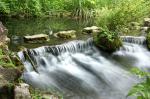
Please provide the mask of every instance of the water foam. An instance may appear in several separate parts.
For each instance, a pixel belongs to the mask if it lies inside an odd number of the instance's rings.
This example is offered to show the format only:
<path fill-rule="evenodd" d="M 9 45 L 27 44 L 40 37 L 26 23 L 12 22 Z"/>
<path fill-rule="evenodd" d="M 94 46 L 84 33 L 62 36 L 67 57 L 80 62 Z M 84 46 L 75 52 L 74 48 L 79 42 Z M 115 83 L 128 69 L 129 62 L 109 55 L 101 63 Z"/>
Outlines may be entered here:
<path fill-rule="evenodd" d="M 143 45 L 139 45 L 131 43 L 124 43 L 124 46 L 110 56 L 110 58 L 106 58 L 93 44 L 92 39 L 85 41 L 73 41 L 61 45 L 51 46 L 46 46 L 34 49 L 26 50 L 26 53 L 29 54 L 30 59 L 22 52 L 17 53 L 25 66 L 26 70 L 23 75 L 23 77 L 26 82 L 34 87 L 39 88 L 44 90 L 57 91 L 64 94 L 64 99 L 135 99 L 135 97 L 126 97 L 129 90 L 133 85 L 133 84 L 137 83 L 137 79 L 126 70 L 128 69 L 123 68 L 124 64 L 120 64 L 122 63 L 114 58 L 118 57 L 123 58 L 129 59 L 127 58 L 129 57 L 133 58 L 134 62 L 130 64 L 141 68 L 150 67 L 145 64 L 149 64 L 149 52 Z M 34 69 L 31 63 L 31 59 L 35 66 Z"/>

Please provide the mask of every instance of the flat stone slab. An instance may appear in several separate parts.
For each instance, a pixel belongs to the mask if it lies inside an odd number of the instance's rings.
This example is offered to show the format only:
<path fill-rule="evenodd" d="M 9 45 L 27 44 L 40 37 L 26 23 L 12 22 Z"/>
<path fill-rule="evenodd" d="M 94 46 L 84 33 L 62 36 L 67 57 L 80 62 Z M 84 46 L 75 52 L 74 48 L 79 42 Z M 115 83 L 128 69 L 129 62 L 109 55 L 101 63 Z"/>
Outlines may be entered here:
<path fill-rule="evenodd" d="M 92 27 L 87 27 L 82 30 L 83 33 L 92 34 L 94 32 L 99 32 L 100 30 L 100 28 L 96 26 L 90 26 Z"/>
<path fill-rule="evenodd" d="M 49 41 L 49 36 L 45 34 L 36 34 L 38 35 L 25 36 L 24 37 L 24 41 L 28 43 L 41 43 L 47 41 Z"/>
<path fill-rule="evenodd" d="M 69 30 L 67 31 L 60 31 L 56 33 L 55 34 L 54 36 L 65 39 L 71 39 L 72 37 L 72 39 L 75 38 L 76 38 L 76 31 L 74 30 Z"/>

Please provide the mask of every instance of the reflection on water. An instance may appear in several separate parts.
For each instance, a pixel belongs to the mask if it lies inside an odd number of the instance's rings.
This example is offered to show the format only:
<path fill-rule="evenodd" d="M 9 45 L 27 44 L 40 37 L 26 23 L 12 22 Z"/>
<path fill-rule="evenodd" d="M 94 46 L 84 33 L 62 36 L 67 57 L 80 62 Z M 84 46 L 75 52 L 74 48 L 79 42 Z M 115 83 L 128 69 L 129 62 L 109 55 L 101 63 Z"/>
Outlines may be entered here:
<path fill-rule="evenodd" d="M 53 30 L 53 33 L 55 33 L 62 30 L 70 30 L 72 29 L 77 30 L 77 39 L 86 39 L 90 36 L 88 35 L 82 34 L 81 31 L 84 27 L 89 26 L 90 26 L 94 23 L 91 21 L 79 21 L 67 18 L 47 18 L 45 19 L 24 19 L 20 20 L 14 19 L 9 19 L 5 22 L 5 26 L 8 28 L 9 32 L 9 37 L 11 38 L 10 49 L 14 51 L 18 50 L 19 45 L 20 46 L 23 46 L 29 48 L 33 48 L 45 45 L 50 45 L 59 44 L 68 41 L 68 40 L 59 39 L 52 36 L 50 36 L 50 41 L 46 43 L 38 44 L 27 44 L 23 42 L 23 36 L 28 35 L 39 34 L 43 33 L 45 34 L 49 34 L 49 31 Z"/>

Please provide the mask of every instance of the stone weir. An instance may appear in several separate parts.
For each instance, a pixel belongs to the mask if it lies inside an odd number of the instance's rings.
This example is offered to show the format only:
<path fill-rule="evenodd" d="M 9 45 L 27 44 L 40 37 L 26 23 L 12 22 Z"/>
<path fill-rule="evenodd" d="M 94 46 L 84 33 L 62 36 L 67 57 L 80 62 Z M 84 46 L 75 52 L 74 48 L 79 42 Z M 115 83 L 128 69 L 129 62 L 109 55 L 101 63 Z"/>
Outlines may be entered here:
<path fill-rule="evenodd" d="M 78 40 L 74 40 L 60 45 L 48 46 L 44 46 L 33 49 L 29 49 L 25 51 L 27 51 L 31 54 L 33 55 L 37 55 L 42 54 L 46 52 L 51 53 L 55 55 L 57 55 L 61 53 L 69 51 L 67 52 L 78 52 L 83 50 L 94 45 L 93 42 L 93 38 L 90 38 L 86 41 Z M 136 44 L 142 45 L 146 44 L 146 37 L 142 36 L 137 37 L 135 36 L 120 36 L 123 42 L 131 43 Z"/>
<path fill-rule="evenodd" d="M 44 46 L 33 49 L 26 49 L 25 51 L 30 55 L 44 55 L 44 53 L 50 53 L 57 56 L 58 55 L 65 52 L 74 52 L 72 53 L 76 52 L 80 52 L 84 51 L 84 50 L 89 48 L 93 46 L 93 40 L 94 39 L 90 38 L 86 41 L 78 40 L 71 41 L 60 45 L 50 46 Z M 23 52 L 19 52 L 19 54 L 22 53 L 24 53 L 24 50 Z"/>

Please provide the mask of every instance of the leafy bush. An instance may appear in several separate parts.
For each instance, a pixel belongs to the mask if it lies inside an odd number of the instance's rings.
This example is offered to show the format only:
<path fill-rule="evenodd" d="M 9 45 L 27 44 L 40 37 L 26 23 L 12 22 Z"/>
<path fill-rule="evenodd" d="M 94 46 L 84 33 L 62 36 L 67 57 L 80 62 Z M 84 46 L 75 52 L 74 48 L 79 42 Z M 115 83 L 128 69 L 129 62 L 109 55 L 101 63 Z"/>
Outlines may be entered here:
<path fill-rule="evenodd" d="M 91 13 L 93 8 L 95 8 L 96 2 L 96 0 L 2 0 L 0 3 L 1 10 L 0 11 L 5 13 L 7 12 L 12 15 L 20 15 L 24 14 L 28 16 L 34 15 L 39 16 L 42 14 L 46 14 L 48 12 L 54 12 L 67 10 L 66 11 L 72 12 L 73 16 L 76 16 L 82 18 L 86 18 L 91 16 L 93 14 Z"/>
<path fill-rule="evenodd" d="M 92 13 L 96 5 L 96 0 L 70 0 L 66 1 L 66 4 L 65 9 L 68 11 L 72 12 L 72 15 L 76 17 L 84 19 L 83 18 L 85 19 L 90 18 L 93 16 L 93 13 Z"/>
<path fill-rule="evenodd" d="M 150 6 L 147 5 L 150 3 L 150 1 L 142 0 L 119 0 L 118 3 L 115 3 L 114 1 L 114 6 L 112 3 L 112 6 L 105 6 L 100 9 L 99 8 L 96 10 L 98 14 L 97 19 L 98 21 L 96 22 L 100 25 L 98 26 L 105 27 L 105 26 L 110 30 L 116 31 L 114 30 L 119 29 L 127 25 L 129 24 L 127 23 L 134 21 L 138 21 L 143 18 L 147 15 L 149 14 Z"/>
<path fill-rule="evenodd" d="M 97 46 L 102 50 L 106 51 L 107 52 L 111 52 L 109 53 L 113 52 L 119 48 L 120 48 L 121 45 L 122 47 L 122 42 L 117 33 L 115 32 L 111 32 L 108 30 L 101 29 L 101 31 L 100 32 L 95 34 L 94 37 L 94 41 L 96 45 Z"/>
<path fill-rule="evenodd" d="M 0 12 L 3 13 L 9 13 L 10 11 L 9 7 L 8 6 L 5 2 L 1 1 L 0 2 Z"/>
<path fill-rule="evenodd" d="M 137 99 L 150 99 L 150 73 L 141 71 L 141 70 L 135 68 L 135 69 L 132 70 L 132 72 L 138 76 L 140 78 L 144 79 L 144 81 L 141 81 L 143 82 L 137 84 L 134 86 L 133 87 L 128 94 L 128 96 L 131 96 L 132 95 L 137 97 Z"/>
<path fill-rule="evenodd" d="M 135 21 L 140 19 L 141 18 L 142 18 L 149 13 L 150 7 L 149 5 L 150 1 L 148 0 L 1 0 L 0 3 L 0 12 L 5 13 L 7 13 L 11 15 L 18 15 L 35 16 L 39 16 L 44 15 L 48 12 L 66 11 L 71 12 L 74 17 L 82 18 L 87 19 L 92 17 L 95 16 L 95 10 L 97 7 L 96 13 L 98 16 L 97 15 L 98 23 L 102 26 L 106 26 L 111 29 L 114 30 L 119 27 L 125 25 L 130 21 Z"/>

